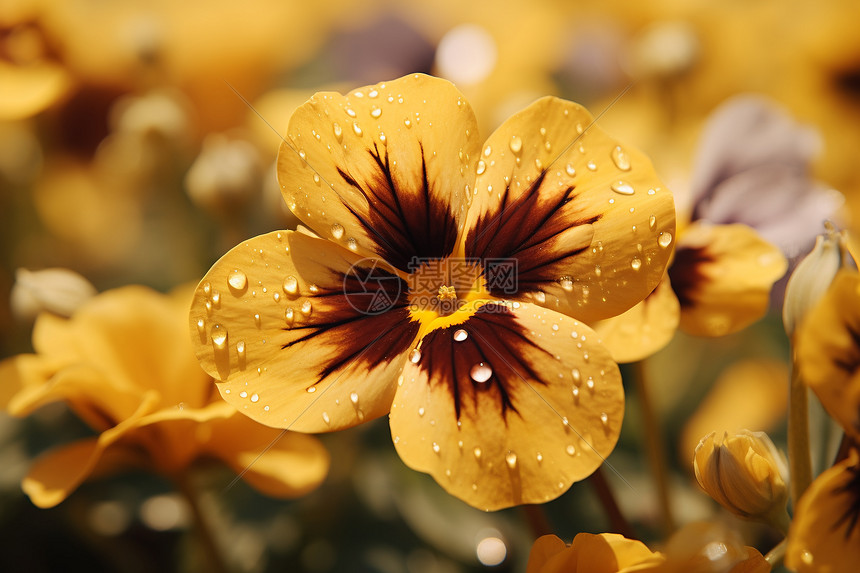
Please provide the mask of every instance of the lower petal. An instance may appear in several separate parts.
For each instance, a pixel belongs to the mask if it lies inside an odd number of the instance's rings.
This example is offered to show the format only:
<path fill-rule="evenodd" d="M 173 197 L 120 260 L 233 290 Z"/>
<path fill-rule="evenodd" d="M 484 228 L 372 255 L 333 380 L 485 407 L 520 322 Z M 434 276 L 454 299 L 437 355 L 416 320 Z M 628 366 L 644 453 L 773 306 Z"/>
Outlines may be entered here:
<path fill-rule="evenodd" d="M 494 510 L 519 504 L 544 502 L 563 494 L 573 483 L 590 475 L 613 449 L 619 435 L 624 409 L 624 397 L 619 370 L 590 328 L 564 315 L 525 303 L 486 303 L 467 322 L 430 332 L 404 368 L 390 418 L 391 430 L 398 454 L 408 466 L 431 474 L 447 491 L 479 509 Z"/>

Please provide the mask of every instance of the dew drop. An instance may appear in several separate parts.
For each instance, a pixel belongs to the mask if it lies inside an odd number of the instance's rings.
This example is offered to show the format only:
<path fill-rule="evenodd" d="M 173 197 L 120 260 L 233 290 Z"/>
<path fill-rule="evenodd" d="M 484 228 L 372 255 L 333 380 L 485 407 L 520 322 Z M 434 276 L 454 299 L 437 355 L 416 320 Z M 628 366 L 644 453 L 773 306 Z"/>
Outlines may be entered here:
<path fill-rule="evenodd" d="M 241 391 L 239 394 L 240 397 L 242 398 L 246 398 L 248 395 L 246 391 Z"/>
<path fill-rule="evenodd" d="M 572 292 L 574 283 L 572 277 L 568 276 L 562 276 L 559 281 L 561 288 L 567 292 Z"/>
<path fill-rule="evenodd" d="M 331 233 L 335 239 L 341 239 L 344 233 L 344 227 L 338 223 L 334 223 L 331 227 Z"/>
<path fill-rule="evenodd" d="M 277 303 L 280 299 L 281 295 L 277 292 L 276 292 L 274 293 L 273 294 L 273 298 Z"/>
<path fill-rule="evenodd" d="M 306 316 L 310 315 L 312 311 L 312 305 L 310 300 L 305 300 L 302 304 L 300 308 L 302 314 Z"/>
<path fill-rule="evenodd" d="M 618 168 L 623 171 L 627 171 L 631 169 L 631 166 L 629 158 L 626 153 L 619 145 L 613 148 L 611 153 L 611 157 L 613 161 Z"/>
<path fill-rule="evenodd" d="M 327 412 L 323 411 L 325 412 L 322 412 L 322 416 L 323 420 L 326 424 L 330 424 L 330 418 Z"/>
<path fill-rule="evenodd" d="M 349 108 L 346 108 L 345 110 L 346 114 L 353 118 L 354 118 L 358 115 L 356 113 L 353 109 Z"/>
<path fill-rule="evenodd" d="M 588 161 L 586 165 L 587 168 L 591 171 L 596 171 L 597 169 L 597 165 L 592 161 Z"/>
<path fill-rule="evenodd" d="M 228 279 L 228 286 L 232 289 L 239 291 L 241 291 L 246 288 L 247 284 L 247 278 L 244 272 L 238 269 L 234 269 L 230 275 Z"/>
<path fill-rule="evenodd" d="M 565 450 L 568 455 L 573 456 L 576 452 L 576 451 L 575 447 L 571 444 L 570 444 L 566 446 Z"/>
<path fill-rule="evenodd" d="M 515 469 L 517 462 L 517 454 L 512 451 L 510 451 L 506 454 L 505 459 L 507 464 L 510 469 Z"/>
<path fill-rule="evenodd" d="M 285 319 L 288 325 L 292 325 L 294 323 L 295 317 L 294 309 L 291 307 L 289 307 L 285 309 Z"/>
<path fill-rule="evenodd" d="M 353 122 L 353 129 L 356 135 L 361 136 L 363 132 L 357 122 Z"/>
<path fill-rule="evenodd" d="M 581 373 L 579 369 L 573 367 L 572 372 L 572 377 L 575 384 L 577 385 L 581 384 Z"/>
<path fill-rule="evenodd" d="M 537 462 L 540 463 L 542 462 L 543 458 L 542 454 L 539 451 L 536 456 Z"/>
<path fill-rule="evenodd" d="M 458 330 L 454 332 L 453 336 L 454 340 L 460 342 L 464 341 L 468 338 L 468 334 L 466 330 L 462 329 L 458 329 Z"/>
<path fill-rule="evenodd" d="M 600 418 L 601 422 L 604 426 L 608 426 L 609 419 L 607 414 L 605 412 L 600 414 Z"/>
<path fill-rule="evenodd" d="M 480 459 L 482 454 L 482 451 L 480 447 L 475 447 L 473 451 L 473 453 L 476 459 Z"/>
<path fill-rule="evenodd" d="M 288 294 L 292 295 L 297 293 L 298 289 L 298 282 L 296 277 L 292 275 L 288 275 L 284 280 L 283 286 L 283 290 Z"/>
<path fill-rule="evenodd" d="M 638 270 L 641 268 L 642 264 L 641 260 L 639 258 L 635 257 L 634 257 L 631 262 L 631 268 L 634 270 Z"/>
<path fill-rule="evenodd" d="M 599 277 L 602 275 L 602 270 L 600 265 L 595 265 L 594 270 L 596 276 Z"/>
<path fill-rule="evenodd" d="M 259 395 L 255 393 L 251 395 L 250 400 L 253 403 L 255 403 L 259 401 Z"/>
<path fill-rule="evenodd" d="M 245 345 L 244 341 L 239 341 L 236 345 L 237 353 L 240 361 L 244 359 L 245 355 Z"/>
<path fill-rule="evenodd" d="M 423 417 L 425 413 L 425 408 L 423 407 L 419 407 L 418 412 L 419 416 Z"/>
<path fill-rule="evenodd" d="M 417 348 L 416 348 L 411 351 L 409 355 L 409 359 L 411 363 L 416 364 L 421 360 L 421 351 Z"/>
<path fill-rule="evenodd" d="M 534 293 L 534 297 L 537 302 L 541 304 L 545 303 L 546 301 L 546 297 L 544 292 L 542 291 L 535 291 Z"/>
<path fill-rule="evenodd" d="M 374 118 L 378 118 L 380 117 L 382 113 L 382 109 L 378 107 L 373 107 L 370 113 L 370 115 Z"/>
<path fill-rule="evenodd" d="M 257 326 L 259 328 L 261 325 L 261 316 L 257 313 L 255 313 L 253 317 L 254 318 L 255 326 Z"/>
<path fill-rule="evenodd" d="M 347 241 L 347 247 L 351 250 L 356 252 L 358 247 L 356 239 L 351 237 Z"/>
<path fill-rule="evenodd" d="M 307 393 L 314 393 L 316 390 L 316 386 L 311 386 L 307 388 Z"/>
<path fill-rule="evenodd" d="M 358 405 L 359 397 L 357 392 L 351 392 L 350 395 L 350 400 L 354 405 Z"/>
<path fill-rule="evenodd" d="M 203 292 L 206 297 L 210 296 L 211 292 L 211 285 L 208 281 L 203 284 Z"/>
<path fill-rule="evenodd" d="M 489 380 L 493 374 L 492 368 L 488 365 L 482 362 L 480 362 L 472 366 L 470 373 L 470 377 L 476 382 L 483 383 Z"/>
<path fill-rule="evenodd" d="M 655 229 L 656 225 L 656 216 L 652 214 L 649 218 L 649 229 L 653 231 Z"/>
<path fill-rule="evenodd" d="M 408 128 L 412 127 L 411 126 L 411 120 L 409 120 L 408 118 L 404 120 L 404 125 Z"/>
<path fill-rule="evenodd" d="M 668 247 L 671 243 L 673 238 L 670 232 L 664 232 L 659 236 L 658 240 L 658 244 L 662 247 Z"/>
<path fill-rule="evenodd" d="M 433 441 L 432 448 L 433 452 L 439 454 L 441 449 L 438 443 L 434 442 Z"/>
<path fill-rule="evenodd" d="M 576 171 L 573 165 L 571 164 L 567 164 L 565 168 L 565 172 L 566 172 L 568 176 L 572 177 L 576 175 Z"/>
<path fill-rule="evenodd" d="M 341 126 L 336 122 L 334 123 L 333 124 L 333 131 L 335 136 L 338 141 L 338 142 L 342 141 L 343 133 Z"/>
<path fill-rule="evenodd" d="M 515 135 L 513 135 L 509 144 L 511 151 L 515 154 L 519 154 L 522 150 L 523 143 L 521 138 Z"/>
<path fill-rule="evenodd" d="M 476 174 L 479 175 L 483 174 L 486 170 L 486 164 L 483 160 L 479 160 L 477 164 L 476 170 Z"/>
<path fill-rule="evenodd" d="M 216 349 L 223 350 L 225 347 L 227 339 L 227 330 L 223 326 L 219 324 L 215 324 L 210 330 L 210 337 Z"/>
<path fill-rule="evenodd" d="M 484 150 L 483 153 L 485 157 L 489 157 L 492 152 L 491 146 L 488 145 Z"/>
<path fill-rule="evenodd" d="M 201 336 L 201 337 L 205 336 L 205 322 L 202 318 L 197 321 L 197 326 L 198 332 Z"/>
<path fill-rule="evenodd" d="M 610 187 L 615 192 L 624 195 L 634 195 L 634 190 L 631 185 L 623 181 L 619 180 L 612 183 Z"/>
<path fill-rule="evenodd" d="M 319 288 L 315 283 L 311 283 L 308 287 L 309 292 L 313 294 L 317 294 L 319 292 Z"/>

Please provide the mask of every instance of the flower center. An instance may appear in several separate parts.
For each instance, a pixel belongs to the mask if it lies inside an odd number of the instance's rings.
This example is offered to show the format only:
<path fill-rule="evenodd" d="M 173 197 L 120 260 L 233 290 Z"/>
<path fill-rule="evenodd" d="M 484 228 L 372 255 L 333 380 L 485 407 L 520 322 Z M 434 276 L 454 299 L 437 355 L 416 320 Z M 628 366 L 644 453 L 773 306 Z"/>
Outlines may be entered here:
<path fill-rule="evenodd" d="M 422 330 L 428 332 L 433 329 L 463 322 L 469 318 L 482 303 L 477 302 L 492 298 L 486 290 L 481 266 L 477 260 L 449 257 L 442 259 L 416 259 L 410 264 L 409 291 L 410 318 L 422 323 Z"/>

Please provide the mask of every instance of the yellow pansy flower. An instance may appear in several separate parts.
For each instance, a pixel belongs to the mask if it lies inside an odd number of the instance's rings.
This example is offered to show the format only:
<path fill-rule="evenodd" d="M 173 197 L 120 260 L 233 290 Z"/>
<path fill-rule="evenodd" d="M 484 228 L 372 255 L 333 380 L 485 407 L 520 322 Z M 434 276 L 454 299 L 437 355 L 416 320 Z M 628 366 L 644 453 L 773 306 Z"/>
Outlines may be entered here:
<path fill-rule="evenodd" d="M 797 362 L 802 380 L 814 391 L 827 411 L 844 428 L 846 449 L 845 457 L 815 479 L 799 500 L 789 533 L 786 564 L 797 571 L 850 571 L 860 560 L 860 458 L 856 449 L 860 439 L 860 317 L 860 276 L 856 270 L 839 270 L 829 289 L 799 324 L 795 333 Z"/>
<path fill-rule="evenodd" d="M 151 469 L 172 478 L 181 475 L 196 461 L 206 458 L 218 459 L 242 475 L 254 487 L 272 496 L 289 497 L 304 494 L 320 484 L 328 470 L 328 453 L 312 436 L 280 432 L 253 422 L 220 399 L 210 379 L 193 359 L 184 318 L 191 290 L 182 289 L 167 297 L 143 287 L 132 286 L 105 292 L 82 304 L 68 320 L 46 312 L 38 317 L 32 340 L 37 353 L 17 356 L 0 363 L 0 377 L 5 385 L 0 400 L 11 415 L 25 416 L 47 403 L 63 401 L 99 435 L 55 448 L 38 458 L 21 485 L 34 503 L 42 508 L 59 504 L 86 479 L 130 467 Z M 270 451 L 255 459 L 272 443 Z"/>
<path fill-rule="evenodd" d="M 273 232 L 241 243 L 215 264 L 198 287 L 190 313 L 191 333 L 199 358 L 226 400 L 262 424 L 307 432 L 337 431 L 389 413 L 394 447 L 408 466 L 431 474 L 447 491 L 479 508 L 492 509 L 551 500 L 594 471 L 614 447 L 622 423 L 624 399 L 618 367 L 584 323 L 623 312 L 650 292 L 662 276 L 674 231 L 673 198 L 656 177 L 646 156 L 620 145 L 593 125 L 592 116 L 579 105 L 548 96 L 513 116 L 482 145 L 473 111 L 460 93 L 448 81 L 417 74 L 348 93 L 318 93 L 294 113 L 278 160 L 278 174 L 286 204 L 311 230 Z"/>
<path fill-rule="evenodd" d="M 545 535 L 536 540 L 530 553 L 526 573 L 619 573 L 646 570 L 651 570 L 650 566 L 663 562 L 666 558 L 658 552 L 653 552 L 640 541 L 628 539 L 620 535 L 608 533 L 599 534 L 579 533 L 574 538 L 571 544 L 567 545 L 555 535 Z"/>

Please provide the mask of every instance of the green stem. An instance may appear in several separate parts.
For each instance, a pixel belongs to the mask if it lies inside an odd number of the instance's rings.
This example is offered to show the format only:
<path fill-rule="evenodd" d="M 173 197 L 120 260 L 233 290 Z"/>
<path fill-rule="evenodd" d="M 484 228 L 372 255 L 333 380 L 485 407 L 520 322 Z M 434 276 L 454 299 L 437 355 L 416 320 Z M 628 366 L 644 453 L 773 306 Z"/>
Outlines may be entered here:
<path fill-rule="evenodd" d="M 215 540 L 211 526 L 200 505 L 198 496 L 186 473 L 181 472 L 173 476 L 173 480 L 177 488 L 186 500 L 191 511 L 197 536 L 206 566 L 205 570 L 215 573 L 227 573 L 227 568 L 220 551 Z"/>
<path fill-rule="evenodd" d="M 765 559 L 772 568 L 781 563 L 785 555 L 787 547 L 787 539 L 784 539 L 764 556 Z"/>
<path fill-rule="evenodd" d="M 812 481 L 812 467 L 809 438 L 808 391 L 801 378 L 797 367 L 795 354 L 792 350 L 792 367 L 790 381 L 788 427 L 788 452 L 791 484 L 791 495 L 792 507 L 796 508 L 798 500 Z"/>
<path fill-rule="evenodd" d="M 635 534 L 632 527 L 622 513 L 609 484 L 605 477 L 602 465 L 589 477 L 589 479 L 596 491 L 598 497 L 610 522 L 610 526 L 612 531 L 620 534 L 629 539 L 635 539 Z"/>
<path fill-rule="evenodd" d="M 653 479 L 657 488 L 659 502 L 663 519 L 664 531 L 668 537 L 674 530 L 675 524 L 671 504 L 669 489 L 668 476 L 666 471 L 667 465 L 663 437 L 649 391 L 646 368 L 644 360 L 632 364 L 634 371 L 634 378 L 642 420 L 645 439 L 645 446 Z"/>

